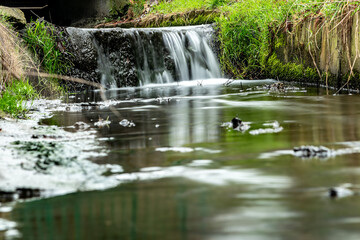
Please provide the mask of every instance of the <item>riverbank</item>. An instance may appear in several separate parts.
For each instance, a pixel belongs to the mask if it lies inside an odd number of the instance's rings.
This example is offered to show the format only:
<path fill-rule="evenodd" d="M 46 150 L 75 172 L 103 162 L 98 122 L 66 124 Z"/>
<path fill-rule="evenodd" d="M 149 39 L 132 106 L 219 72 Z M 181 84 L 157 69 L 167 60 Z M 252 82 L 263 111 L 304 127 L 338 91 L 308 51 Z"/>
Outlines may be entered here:
<path fill-rule="evenodd" d="M 5 202 L 30 198 L 55 196 L 80 191 L 101 190 L 116 186 L 118 182 L 114 178 L 108 177 L 113 170 L 113 165 L 99 165 L 90 161 L 92 159 L 107 156 L 107 151 L 103 144 L 106 139 L 97 139 L 96 122 L 86 122 L 78 121 L 64 129 L 57 126 L 40 124 L 42 120 L 50 118 L 54 112 L 60 111 L 75 112 L 81 111 L 85 108 L 84 104 L 67 104 L 59 100 L 37 100 L 27 104 L 31 111 L 27 114 L 28 119 L 21 120 L 7 119 L 0 119 L 0 149 L 1 153 L 0 160 L 0 202 Z"/>
<path fill-rule="evenodd" d="M 270 78 L 329 86 L 340 89 L 346 85 L 349 88 L 358 89 L 360 85 L 358 78 L 360 69 L 358 61 L 358 37 L 356 33 L 359 26 L 357 11 L 360 5 L 356 2 L 350 1 L 333 2 L 329 1 L 266 1 L 261 0 L 241 1 L 193 1 L 173 0 L 168 3 L 161 1 L 144 5 L 144 11 L 137 16 L 132 15 L 133 21 L 128 17 L 121 20 L 116 20 L 98 25 L 98 27 L 153 27 L 179 25 L 188 25 L 193 23 L 202 23 L 196 19 L 207 19 L 206 23 L 216 23 L 220 50 L 219 58 L 224 72 L 228 77 L 249 79 Z"/>

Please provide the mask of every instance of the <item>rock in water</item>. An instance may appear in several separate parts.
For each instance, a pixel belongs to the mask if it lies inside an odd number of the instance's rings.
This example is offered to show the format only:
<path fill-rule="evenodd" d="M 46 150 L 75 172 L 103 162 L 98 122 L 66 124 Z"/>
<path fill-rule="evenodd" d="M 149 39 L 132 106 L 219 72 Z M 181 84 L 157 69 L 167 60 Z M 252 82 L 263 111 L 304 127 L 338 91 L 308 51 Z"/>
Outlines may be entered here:
<path fill-rule="evenodd" d="M 350 184 L 345 184 L 335 187 L 331 187 L 328 192 L 328 196 L 331 198 L 342 198 L 346 197 L 353 196 L 356 194 L 351 188 L 353 188 L 354 187 Z"/>
<path fill-rule="evenodd" d="M 332 152 L 331 151 L 331 150 L 327 148 L 322 146 L 318 147 L 314 146 L 302 146 L 300 147 L 295 147 L 293 150 L 295 154 L 295 156 L 303 158 L 315 158 L 315 157 L 324 159 L 330 157 Z"/>
<path fill-rule="evenodd" d="M 235 117 L 231 120 L 233 129 L 235 129 L 239 127 L 242 123 L 242 119 L 241 121 L 238 117 Z"/>

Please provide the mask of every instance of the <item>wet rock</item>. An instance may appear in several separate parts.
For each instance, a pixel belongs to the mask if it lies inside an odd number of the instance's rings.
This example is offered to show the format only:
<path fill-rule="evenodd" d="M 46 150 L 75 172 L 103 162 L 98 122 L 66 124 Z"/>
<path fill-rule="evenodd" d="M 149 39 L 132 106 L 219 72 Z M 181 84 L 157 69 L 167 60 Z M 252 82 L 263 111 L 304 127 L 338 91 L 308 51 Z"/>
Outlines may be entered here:
<path fill-rule="evenodd" d="M 123 31 L 118 30 L 100 31 L 91 31 L 83 29 L 73 28 L 68 28 L 65 30 L 66 36 L 66 44 L 71 55 L 71 61 L 73 65 L 68 74 L 72 76 L 81 78 L 100 83 L 101 81 L 108 82 L 109 78 L 115 81 L 117 86 L 134 86 L 138 85 L 138 79 L 136 67 L 135 54 L 136 47 L 134 39 L 130 35 Z"/>
<path fill-rule="evenodd" d="M 231 128 L 235 130 L 244 132 L 250 129 L 250 125 L 249 124 L 244 122 L 240 119 L 237 117 L 235 117 L 229 122 L 222 123 L 221 127 Z"/>
<path fill-rule="evenodd" d="M 16 190 L 14 191 L 4 191 L 0 190 L 0 202 L 11 202 L 20 199 L 28 199 L 38 197 L 42 196 L 41 195 L 41 191 L 40 189 L 24 188 L 16 188 Z"/>
<path fill-rule="evenodd" d="M 0 16 L 5 18 L 6 19 L 16 27 L 18 28 L 22 28 L 25 27 L 26 23 L 26 19 L 24 13 L 19 9 L 15 8 L 11 8 L 3 6 L 0 6 Z"/>
<path fill-rule="evenodd" d="M 336 187 L 331 187 L 328 191 L 328 196 L 331 198 L 342 198 L 357 195 L 355 191 L 354 192 L 355 188 L 352 184 L 348 183 L 346 183 Z"/>
<path fill-rule="evenodd" d="M 327 158 L 331 156 L 331 150 L 327 148 L 322 146 L 318 147 L 314 146 L 303 146 L 299 147 L 296 147 L 293 149 L 295 156 L 303 158 Z"/>
<path fill-rule="evenodd" d="M 16 192 L 18 195 L 20 199 L 27 199 L 31 198 L 40 197 L 41 191 L 40 189 L 21 188 L 17 188 L 16 191 Z"/>
<path fill-rule="evenodd" d="M 275 91 L 283 91 L 285 90 L 285 86 L 283 82 L 277 82 L 271 85 L 270 86 L 270 90 Z"/>
<path fill-rule="evenodd" d="M 233 129 L 234 129 L 238 128 L 242 123 L 242 119 L 241 121 L 238 117 L 234 117 L 231 121 Z"/>

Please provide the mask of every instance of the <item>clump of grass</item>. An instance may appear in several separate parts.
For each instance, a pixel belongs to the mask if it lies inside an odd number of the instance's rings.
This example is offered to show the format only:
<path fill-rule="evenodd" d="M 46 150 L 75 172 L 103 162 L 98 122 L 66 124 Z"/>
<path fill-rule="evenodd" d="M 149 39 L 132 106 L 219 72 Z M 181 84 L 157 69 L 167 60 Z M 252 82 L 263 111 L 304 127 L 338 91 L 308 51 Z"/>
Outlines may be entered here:
<path fill-rule="evenodd" d="M 134 16 L 137 17 L 141 15 L 143 13 L 144 9 L 144 5 L 146 4 L 147 0 L 139 0 L 137 1 L 133 1 L 133 5 L 132 3 L 131 6 Z"/>
<path fill-rule="evenodd" d="M 162 0 L 155 6 L 153 8 L 151 12 L 154 13 L 158 13 L 165 14 L 177 12 L 179 13 L 193 10 L 198 9 L 214 9 L 219 7 L 224 6 L 230 3 L 230 0 L 174 0 L 170 1 Z"/>
<path fill-rule="evenodd" d="M 29 49 L 33 53 L 40 63 L 41 67 L 46 73 L 53 74 L 62 74 L 66 73 L 70 65 L 64 58 L 62 53 L 60 50 L 62 47 L 61 39 L 57 39 L 62 36 L 56 36 L 54 26 L 44 21 L 36 20 L 29 25 L 26 29 L 26 33 L 24 37 Z M 57 79 L 53 78 L 48 79 L 39 79 L 39 88 L 41 92 L 45 95 L 51 95 L 63 92 L 62 88 L 59 84 Z"/>
<path fill-rule="evenodd" d="M 58 44 L 57 37 L 54 32 L 56 31 L 53 26 L 45 21 L 37 20 L 29 25 L 26 30 L 26 34 L 24 38 L 29 48 L 39 59 L 41 61 L 41 65 L 47 73 L 54 74 L 62 74 L 66 72 L 68 65 L 63 58 L 62 54 L 58 48 Z"/>
<path fill-rule="evenodd" d="M 290 0 L 284 1 L 280 0 L 249 0 L 245 1 L 239 1 L 222 8 L 223 15 L 218 19 L 219 35 L 221 46 L 221 54 L 220 59 L 223 67 L 226 72 L 235 77 L 246 78 L 257 78 L 265 75 L 266 62 L 270 55 L 271 44 L 270 32 L 277 32 L 285 21 L 291 21 L 295 25 L 309 16 L 318 15 L 326 17 L 326 21 L 331 22 L 335 20 L 341 22 L 342 13 L 347 7 L 351 6 L 359 8 L 360 3 L 356 1 L 308 0 Z"/>
<path fill-rule="evenodd" d="M 0 105 L 0 114 L 3 115 L 4 113 L 16 118 L 25 117 L 25 114 L 28 110 L 26 106 L 26 102 L 34 99 L 38 97 L 38 95 L 34 89 L 29 83 L 28 81 L 13 80 L 6 88 L 5 90 L 1 92 Z"/>
<path fill-rule="evenodd" d="M 284 21 L 291 6 L 288 1 L 266 0 L 248 0 L 239 2 L 225 8 L 225 13 L 218 20 L 218 24 L 220 32 L 219 36 L 222 50 L 220 59 L 225 71 L 237 77 L 249 77 L 250 73 L 254 73 L 261 76 L 264 65 L 264 60 L 269 53 L 269 27 L 272 22 L 280 22 Z"/>

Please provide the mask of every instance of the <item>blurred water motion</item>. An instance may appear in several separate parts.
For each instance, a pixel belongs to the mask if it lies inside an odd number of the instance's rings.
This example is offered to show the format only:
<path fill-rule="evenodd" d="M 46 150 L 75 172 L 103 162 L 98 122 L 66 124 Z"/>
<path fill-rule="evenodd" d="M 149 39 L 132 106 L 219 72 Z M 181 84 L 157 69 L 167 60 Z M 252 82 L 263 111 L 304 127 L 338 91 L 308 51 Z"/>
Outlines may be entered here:
<path fill-rule="evenodd" d="M 98 164 L 117 164 L 122 166 L 124 173 L 115 173 L 120 185 L 116 188 L 100 192 L 86 192 L 18 204 L 7 218 L 17 222 L 23 239 L 182 239 L 209 239 L 213 240 L 242 239 L 297 239 L 301 240 L 334 239 L 357 239 L 360 233 L 358 226 L 360 202 L 357 196 L 332 200 L 327 196 L 329 188 L 346 183 L 359 184 L 359 179 L 360 96 L 325 96 L 317 89 L 303 88 L 277 93 L 269 92 L 268 88 L 236 84 L 229 87 L 208 85 L 204 83 L 190 86 L 160 86 L 111 90 L 115 106 L 124 119 L 135 122 L 136 126 L 129 128 L 119 125 L 120 120 L 108 108 L 86 109 L 80 112 L 60 112 L 44 123 L 62 126 L 70 126 L 80 121 L 89 124 L 92 128 L 99 117 L 112 120 L 109 126 L 97 129 L 99 138 L 103 138 L 109 152 L 109 156 L 93 159 Z M 324 146 L 338 153 L 326 159 L 301 159 L 291 153 L 293 148 L 304 145 Z M 251 129 L 243 132 L 220 126 L 236 116 L 248 123 Z M 271 128 L 275 126 L 284 128 L 280 132 L 251 135 L 250 130 Z M 71 102 L 89 98 L 94 102 L 100 98 L 95 94 L 67 100 Z"/>

